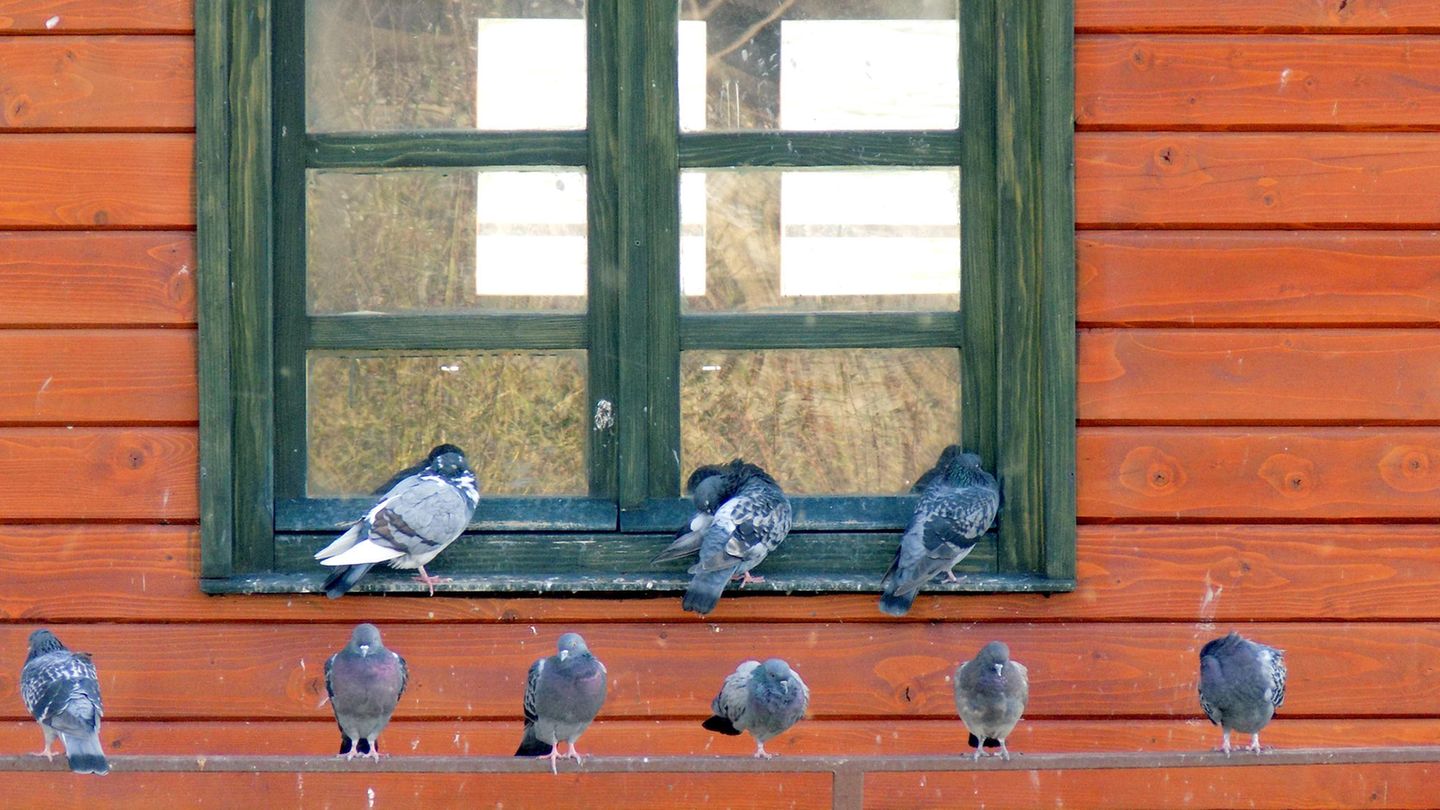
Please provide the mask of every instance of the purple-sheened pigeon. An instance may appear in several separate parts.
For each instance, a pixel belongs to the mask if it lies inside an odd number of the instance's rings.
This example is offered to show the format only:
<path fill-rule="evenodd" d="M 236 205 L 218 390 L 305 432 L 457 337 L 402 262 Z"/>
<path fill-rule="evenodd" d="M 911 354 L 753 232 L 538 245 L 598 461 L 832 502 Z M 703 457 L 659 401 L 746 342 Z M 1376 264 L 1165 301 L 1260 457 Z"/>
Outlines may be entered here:
<path fill-rule="evenodd" d="M 713 716 L 702 722 L 703 728 L 723 734 L 734 736 L 748 731 L 757 742 L 755 757 L 768 759 L 777 755 L 765 751 L 764 743 L 789 729 L 805 715 L 809 700 L 809 688 L 786 662 L 776 657 L 762 663 L 754 660 L 744 661 L 724 681 L 720 691 L 712 703 Z"/>
<path fill-rule="evenodd" d="M 408 681 L 408 670 L 404 658 L 383 646 L 379 629 L 372 624 L 362 623 L 355 628 L 347 645 L 325 662 L 325 674 L 327 691 L 342 737 L 339 754 L 351 759 L 357 754 L 379 759 L 378 735 L 389 722 Z"/>
<path fill-rule="evenodd" d="M 575 744 L 601 709 L 607 693 L 607 672 L 603 664 L 593 656 L 583 638 L 577 633 L 565 633 L 557 642 L 557 654 L 536 660 L 529 669 L 523 702 L 524 734 L 514 756 L 536 756 L 549 758 L 552 772 L 557 772 L 558 743 L 563 740 L 568 743 L 567 758 L 582 759 Z"/>
<path fill-rule="evenodd" d="M 1203 711 L 1212 723 L 1221 726 L 1223 734 L 1221 750 L 1228 755 L 1231 751 L 1230 738 L 1232 730 L 1253 735 L 1247 750 L 1261 753 L 1259 733 L 1268 723 L 1284 700 L 1287 673 L 1283 651 L 1248 640 L 1233 631 L 1225 636 L 1208 642 L 1200 652 L 1199 700 Z"/>
<path fill-rule="evenodd" d="M 954 674 L 954 689 L 957 711 L 970 733 L 969 744 L 975 747 L 974 759 L 979 760 L 985 747 L 998 747 L 1003 758 L 1009 760 L 1009 753 L 1005 740 L 1020 720 L 1028 700 L 1028 672 L 1024 666 L 1010 659 L 1008 647 L 1003 642 L 993 641 L 984 646 L 975 658 L 960 665 Z"/>

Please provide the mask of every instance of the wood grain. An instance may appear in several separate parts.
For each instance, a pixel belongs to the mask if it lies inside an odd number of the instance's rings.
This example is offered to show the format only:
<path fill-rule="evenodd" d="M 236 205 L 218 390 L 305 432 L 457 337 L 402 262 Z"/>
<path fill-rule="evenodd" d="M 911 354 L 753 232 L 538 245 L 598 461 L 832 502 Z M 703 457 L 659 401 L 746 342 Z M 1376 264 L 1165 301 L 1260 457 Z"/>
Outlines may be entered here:
<path fill-rule="evenodd" d="M 195 223 L 193 179 L 193 136 L 184 134 L 20 134 L 0 138 L 0 172 L 7 180 L 0 188 L 0 228 L 114 227 L 182 228 Z"/>
<path fill-rule="evenodd" d="M 818 774 L 692 774 L 510 774 L 307 773 L 302 776 L 283 773 L 243 774 L 128 773 L 116 771 L 103 778 L 70 779 L 68 773 L 5 773 L 7 799 L 16 806 L 84 809 L 92 807 L 154 809 L 158 798 L 183 796 L 186 806 L 253 808 L 261 795 L 268 806 L 295 808 L 368 807 L 494 807 L 517 808 L 568 807 L 621 807 L 636 810 L 716 806 L 749 810 L 776 808 L 830 809 L 831 775 Z"/>
<path fill-rule="evenodd" d="M 113 754 L 216 754 L 326 755 L 338 749 L 338 733 L 327 707 L 310 719 L 291 721 L 104 721 L 100 734 L 106 751 Z M 965 732 L 957 717 L 941 719 L 805 720 L 767 744 L 766 749 L 786 756 L 842 754 L 860 756 L 932 755 L 965 750 Z M 1151 720 L 1022 720 L 1007 743 L 1017 753 L 1118 751 L 1201 751 L 1216 746 L 1220 732 L 1206 720 L 1194 718 Z M 755 750 L 751 739 L 726 737 L 704 730 L 696 720 L 600 720 L 585 731 L 581 751 L 602 756 L 748 756 Z M 395 756 L 506 756 L 512 754 L 521 736 L 519 715 L 513 719 L 494 721 L 393 721 L 381 736 L 381 749 Z M 1440 733 L 1440 719 L 1294 719 L 1281 717 L 1267 727 L 1262 739 L 1277 748 L 1431 745 Z M 40 744 L 41 732 L 31 720 L 0 721 L 0 752 L 28 751 Z"/>
<path fill-rule="evenodd" d="M 0 49 L 0 125 L 0 132 L 40 129 L 93 130 L 152 129 L 185 129 L 194 127 L 194 42 L 190 37 L 19 37 Z"/>
<path fill-rule="evenodd" d="M 45 330 L 0 330 L 0 421 L 11 424 L 38 423 L 97 423 L 141 425 L 158 423 L 193 422 L 197 419 L 196 341 L 194 330 L 133 329 L 115 330 Z"/>
<path fill-rule="evenodd" d="M 195 323 L 195 238 L 192 232 L 0 232 L 0 299 L 6 302 L 0 310 L 0 324 L 9 325 L 190 325 Z"/>
<path fill-rule="evenodd" d="M 1440 232 L 1154 231 L 1088 231 L 1077 234 L 1077 317 L 1082 326 L 1351 325 L 1440 325 Z"/>
<path fill-rule="evenodd" d="M 1096 329 L 1079 332 L 1077 411 L 1081 420 L 1138 423 L 1250 423 L 1349 422 L 1366 423 L 1440 420 L 1440 392 L 1434 372 L 1440 369 L 1440 333 L 1435 330 L 1358 329 L 1208 330 Z"/>
<path fill-rule="evenodd" d="M 1305 766 L 1073 771 L 1017 771 L 988 774 L 958 772 L 866 774 L 864 808 L 888 808 L 952 808 L 981 795 L 985 808 L 1030 808 L 1043 806 L 1126 808 L 1210 808 L 1233 807 L 1266 808 L 1433 808 L 1438 767 L 1424 764 L 1328 765 Z"/>
<path fill-rule="evenodd" d="M 1231 128 L 1266 129 L 1378 129 L 1433 128 L 1440 123 L 1440 41 L 1425 36 L 1262 36 L 1246 37 L 1128 35 L 1079 37 L 1075 44 L 1076 122 L 1080 128 L 1152 129 Z"/>
<path fill-rule="evenodd" d="M 5 481 L 5 497 L 0 500 L 0 521 L 63 520 L 103 520 L 194 521 L 197 517 L 197 445 L 195 428 L 0 428 L 0 480 Z"/>
<path fill-rule="evenodd" d="M 610 692 L 602 717 L 606 720 L 703 719 L 723 677 L 748 658 L 784 655 L 811 688 L 810 716 L 816 719 L 949 719 L 955 713 L 950 678 L 957 663 L 991 639 L 1004 639 L 1031 673 L 1031 719 L 1200 718 L 1195 686 L 1198 648 L 1230 628 L 1209 623 L 927 624 L 726 624 L 694 622 L 650 625 L 572 624 L 563 629 L 581 632 L 610 671 Z M 323 719 L 323 661 L 347 640 L 352 624 L 72 625 L 54 628 L 70 647 L 94 654 L 105 696 L 107 719 Z M 1244 633 L 1286 650 L 1290 676 L 1283 717 L 1362 718 L 1382 714 L 1434 718 L 1440 698 L 1440 623 L 1246 623 Z M 518 718 L 526 669 L 536 658 L 552 653 L 561 628 L 516 626 L 385 624 L 386 644 L 406 657 L 412 677 L 397 714 L 398 719 L 509 720 Z M 11 673 L 0 687 L 1 719 L 25 719 Z M 22 649 L 33 624 L 0 627 L 0 649 Z"/>
<path fill-rule="evenodd" d="M 1163 4 L 1147 0 L 1075 0 L 1075 23 L 1077 31 L 1239 31 L 1440 32 L 1440 8 L 1428 0 L 1167 0 Z"/>
<path fill-rule="evenodd" d="M 110 32 L 162 32 L 185 33 L 193 31 L 193 0 L 0 0 L 0 32 L 15 33 L 52 33 L 105 31 Z"/>
<path fill-rule="evenodd" d="M 1142 519 L 1156 520 L 1217 519 L 1305 520 L 1436 519 L 1440 513 L 1435 491 L 1440 488 L 1440 428 L 1131 428 L 1081 428 L 1077 442 L 1078 510 L 1082 520 Z"/>
<path fill-rule="evenodd" d="M 1430 191 L 1440 185 L 1440 133 L 1298 133 L 1276 134 L 1228 133 L 1113 133 L 1077 133 L 1075 177 L 1076 215 L 1079 226 L 1146 226 L 1189 227 L 1258 225 L 1349 228 L 1372 227 L 1424 227 L 1440 223 L 1440 197 Z"/>
<path fill-rule="evenodd" d="M 1074 593 L 1050 595 L 943 595 L 922 593 L 906 620 L 968 622 L 1116 620 L 1233 621 L 1440 619 L 1440 609 L 1431 597 L 1440 575 L 1440 528 L 1429 526 L 1341 525 L 1323 526 L 1090 526 L 1077 530 L 1078 581 Z M 193 526 L 0 526 L 0 621 L 309 622 L 498 623 L 509 627 L 580 622 L 688 622 L 676 596 L 645 598 L 446 598 L 349 596 L 336 602 L 315 596 L 204 596 L 197 587 L 199 535 Z M 727 596 L 717 617 L 729 622 L 895 622 L 877 611 L 874 594 L 791 597 L 736 594 Z"/>

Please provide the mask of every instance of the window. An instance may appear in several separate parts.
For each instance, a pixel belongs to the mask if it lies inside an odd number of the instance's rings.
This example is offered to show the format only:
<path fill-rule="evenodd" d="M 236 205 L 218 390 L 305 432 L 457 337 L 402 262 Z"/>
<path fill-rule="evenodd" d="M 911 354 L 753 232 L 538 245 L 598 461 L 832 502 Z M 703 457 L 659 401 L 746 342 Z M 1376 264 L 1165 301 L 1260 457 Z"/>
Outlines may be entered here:
<path fill-rule="evenodd" d="M 1069 3 L 1049 0 L 684 0 L 680 4 L 486 0 L 257 0 L 197 5 L 203 588 L 216 593 L 312 590 L 325 576 L 310 555 L 373 501 L 372 490 L 442 440 L 467 448 L 484 496 L 470 532 L 430 566 L 465 591 L 667 591 L 684 585 L 684 566 L 648 564 L 689 511 L 679 488 L 693 466 L 742 455 L 771 469 L 797 507 L 793 535 L 763 566 L 771 589 L 792 592 L 875 591 L 913 505 L 907 489 L 952 441 L 979 452 L 1001 480 L 1004 500 L 997 528 L 961 567 L 969 576 L 948 590 L 1066 590 L 1074 580 L 1074 360 L 1071 21 Z M 371 576 L 371 588 L 414 590 L 408 577 Z"/>

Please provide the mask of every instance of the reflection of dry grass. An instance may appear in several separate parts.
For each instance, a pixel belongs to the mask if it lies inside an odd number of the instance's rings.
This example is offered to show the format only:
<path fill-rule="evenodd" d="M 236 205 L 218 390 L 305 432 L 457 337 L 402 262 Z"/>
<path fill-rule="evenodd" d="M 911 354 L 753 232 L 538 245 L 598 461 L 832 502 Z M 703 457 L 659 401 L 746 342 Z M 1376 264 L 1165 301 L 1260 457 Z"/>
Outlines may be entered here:
<path fill-rule="evenodd" d="M 434 445 L 445 440 L 464 447 L 486 494 L 573 494 L 586 492 L 585 429 L 586 416 L 584 351 L 453 354 L 424 356 L 368 355 L 339 352 L 312 352 L 309 364 L 309 493 L 313 498 L 365 494 L 399 470 L 419 460 Z"/>
<path fill-rule="evenodd" d="M 846 350 L 690 351 L 681 355 L 682 463 L 684 470 L 740 455 L 765 467 L 791 493 L 888 493 L 905 491 L 959 433 L 959 351 L 952 349 Z"/>

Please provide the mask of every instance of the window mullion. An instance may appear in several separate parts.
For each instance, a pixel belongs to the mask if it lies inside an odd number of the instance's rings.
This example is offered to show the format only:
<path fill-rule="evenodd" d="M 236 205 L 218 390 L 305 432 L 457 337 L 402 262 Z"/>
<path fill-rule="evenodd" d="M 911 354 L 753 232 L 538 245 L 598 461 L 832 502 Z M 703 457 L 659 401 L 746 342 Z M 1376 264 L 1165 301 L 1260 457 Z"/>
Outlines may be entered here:
<path fill-rule="evenodd" d="M 618 212 L 619 181 L 618 106 L 617 12 L 615 3 L 590 3 L 587 12 L 587 165 L 588 301 L 587 322 L 588 391 L 592 418 L 587 431 L 590 496 L 616 500 L 621 490 L 617 479 L 618 441 L 615 407 L 620 400 L 620 344 L 623 285 Z"/>

